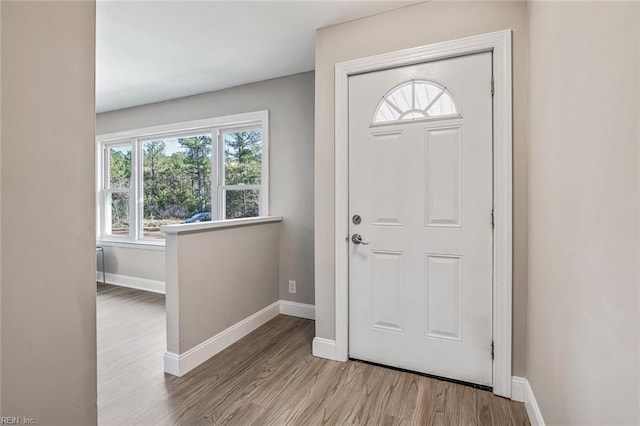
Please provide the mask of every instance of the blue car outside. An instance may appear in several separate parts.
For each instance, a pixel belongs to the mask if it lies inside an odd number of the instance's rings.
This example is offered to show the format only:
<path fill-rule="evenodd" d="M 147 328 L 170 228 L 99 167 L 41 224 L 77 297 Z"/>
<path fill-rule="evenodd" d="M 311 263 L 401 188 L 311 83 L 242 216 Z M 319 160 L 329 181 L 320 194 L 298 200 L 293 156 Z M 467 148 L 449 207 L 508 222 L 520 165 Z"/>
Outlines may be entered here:
<path fill-rule="evenodd" d="M 184 220 L 184 223 L 194 223 L 207 221 L 211 221 L 211 214 L 208 212 L 202 212 L 196 214 L 191 217 Z"/>

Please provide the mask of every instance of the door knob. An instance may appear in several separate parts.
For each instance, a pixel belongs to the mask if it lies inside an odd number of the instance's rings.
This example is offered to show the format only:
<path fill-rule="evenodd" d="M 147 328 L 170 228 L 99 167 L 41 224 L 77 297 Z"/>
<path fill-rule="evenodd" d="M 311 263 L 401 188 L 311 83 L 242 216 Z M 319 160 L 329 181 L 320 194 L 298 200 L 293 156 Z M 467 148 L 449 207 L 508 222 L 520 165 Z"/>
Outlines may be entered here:
<path fill-rule="evenodd" d="M 351 239 L 354 244 L 358 244 L 367 245 L 370 243 L 364 241 L 362 238 L 363 237 L 359 234 L 353 234 Z"/>

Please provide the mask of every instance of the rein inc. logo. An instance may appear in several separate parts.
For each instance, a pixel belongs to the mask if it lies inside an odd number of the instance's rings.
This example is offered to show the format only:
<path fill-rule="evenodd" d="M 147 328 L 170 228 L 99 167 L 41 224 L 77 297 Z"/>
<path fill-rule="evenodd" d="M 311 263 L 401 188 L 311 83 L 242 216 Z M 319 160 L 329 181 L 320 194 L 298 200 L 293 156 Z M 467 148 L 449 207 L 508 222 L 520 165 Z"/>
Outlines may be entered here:
<path fill-rule="evenodd" d="M 0 418 L 0 425 L 18 425 L 23 424 L 27 425 L 31 424 L 35 424 L 35 419 L 27 417 L 17 417 L 3 416 L 1 417 Z"/>

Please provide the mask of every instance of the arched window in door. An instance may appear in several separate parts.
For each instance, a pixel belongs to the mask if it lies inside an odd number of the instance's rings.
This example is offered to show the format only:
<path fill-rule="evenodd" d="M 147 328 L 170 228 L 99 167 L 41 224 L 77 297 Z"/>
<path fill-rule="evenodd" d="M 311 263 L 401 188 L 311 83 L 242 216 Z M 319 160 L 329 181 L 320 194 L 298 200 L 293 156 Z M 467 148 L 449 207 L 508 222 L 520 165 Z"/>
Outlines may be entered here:
<path fill-rule="evenodd" d="M 459 116 L 458 108 L 450 93 L 445 88 L 434 82 L 423 80 L 412 80 L 395 87 L 383 97 L 376 110 L 374 117 L 373 124 L 386 124 L 395 122 L 438 118 L 455 117 Z"/>

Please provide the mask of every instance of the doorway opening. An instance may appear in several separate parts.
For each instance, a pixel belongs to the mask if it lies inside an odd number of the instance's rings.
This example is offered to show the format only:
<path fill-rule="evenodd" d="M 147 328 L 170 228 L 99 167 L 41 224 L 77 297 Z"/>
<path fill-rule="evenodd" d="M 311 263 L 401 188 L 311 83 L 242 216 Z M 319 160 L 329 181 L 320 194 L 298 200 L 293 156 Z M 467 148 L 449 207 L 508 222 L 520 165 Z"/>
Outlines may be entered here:
<path fill-rule="evenodd" d="M 486 52 L 492 52 L 491 64 L 494 82 L 486 90 L 493 90 L 492 109 L 493 150 L 492 155 L 493 164 L 492 181 L 493 205 L 493 219 L 494 223 L 492 257 L 492 317 L 493 353 L 491 381 L 495 394 L 507 397 L 511 396 L 512 248 L 512 145 L 511 30 L 493 33 L 341 63 L 336 65 L 336 105 L 335 109 L 336 137 L 335 170 L 336 188 L 336 226 L 335 230 L 336 254 L 336 335 L 334 359 L 347 361 L 350 351 L 349 325 L 350 253 L 353 244 L 350 239 L 350 213 L 349 108 L 350 76 Z"/>

